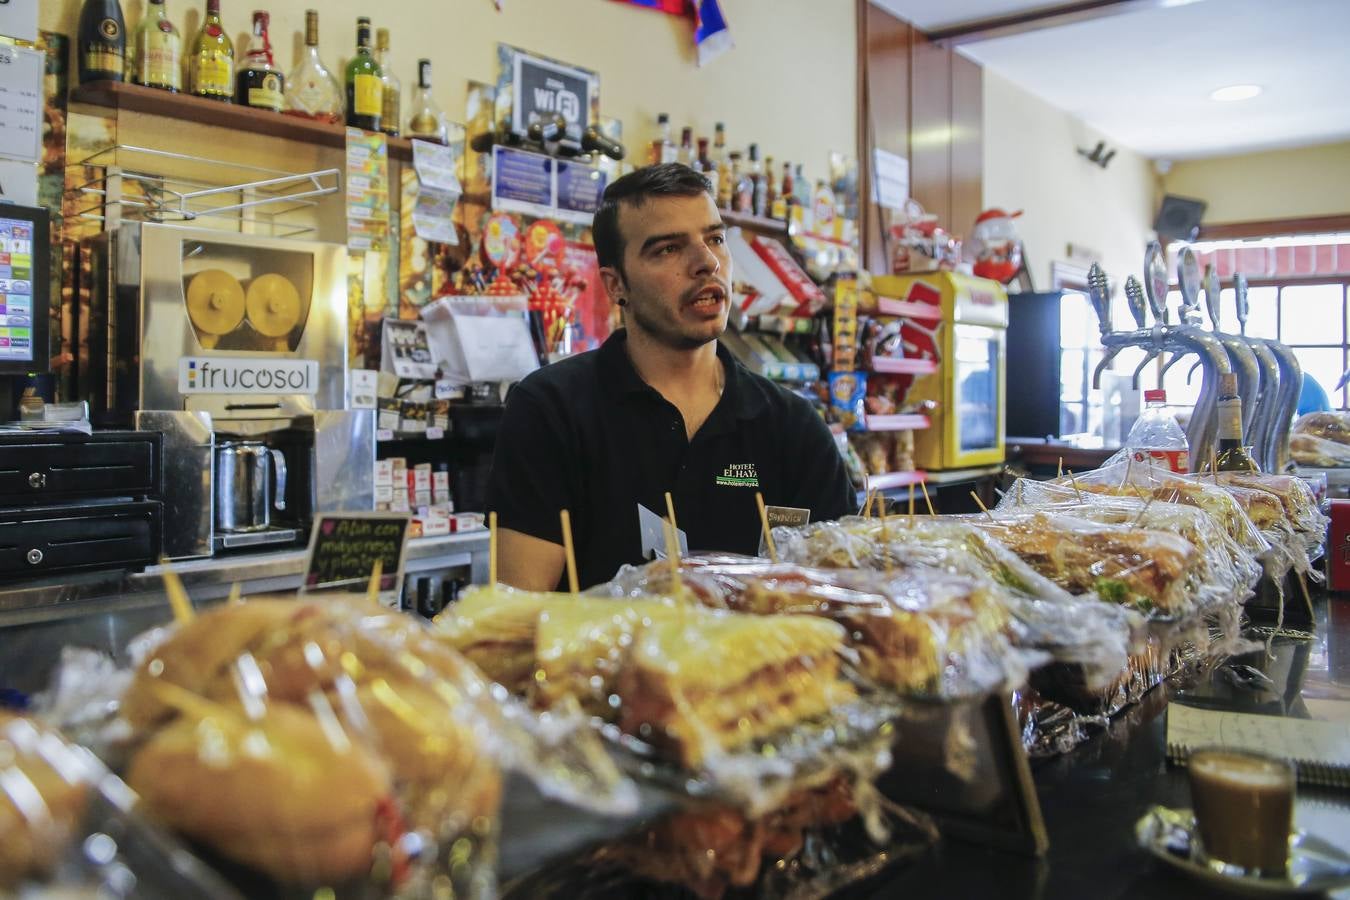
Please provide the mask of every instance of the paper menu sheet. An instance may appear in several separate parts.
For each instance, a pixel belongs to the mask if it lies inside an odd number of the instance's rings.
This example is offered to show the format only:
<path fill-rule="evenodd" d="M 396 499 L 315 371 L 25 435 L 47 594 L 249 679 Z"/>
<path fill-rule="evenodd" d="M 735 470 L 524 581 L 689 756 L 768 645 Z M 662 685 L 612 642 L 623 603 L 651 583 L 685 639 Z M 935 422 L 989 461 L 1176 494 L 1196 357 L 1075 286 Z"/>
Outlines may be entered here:
<path fill-rule="evenodd" d="M 1253 751 L 1284 759 L 1350 769 L 1350 726 L 1344 723 L 1241 713 L 1197 708 L 1175 703 L 1169 706 L 1166 737 L 1170 755 L 1175 755 L 1175 748 L 1191 750 L 1203 747 L 1220 746 Z"/>

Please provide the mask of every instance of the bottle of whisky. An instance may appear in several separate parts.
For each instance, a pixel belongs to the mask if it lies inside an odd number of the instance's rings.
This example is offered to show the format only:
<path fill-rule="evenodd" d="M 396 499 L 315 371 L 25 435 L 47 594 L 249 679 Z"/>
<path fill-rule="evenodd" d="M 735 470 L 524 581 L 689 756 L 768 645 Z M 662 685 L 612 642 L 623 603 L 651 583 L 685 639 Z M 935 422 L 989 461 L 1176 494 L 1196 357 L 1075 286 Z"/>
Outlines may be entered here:
<path fill-rule="evenodd" d="M 1219 440 L 1215 465 L 1217 471 L 1260 472 L 1259 468 L 1243 445 L 1242 414 L 1242 402 L 1238 393 L 1237 376 L 1233 373 L 1225 373 L 1220 376 L 1220 385 L 1218 403 L 1219 429 Z"/>
<path fill-rule="evenodd" d="M 728 164 L 727 153 L 725 146 L 725 127 L 723 122 L 716 122 L 712 149 L 709 155 L 711 160 L 718 172 L 726 172 Z"/>
<path fill-rule="evenodd" d="M 735 188 L 740 175 L 740 152 L 732 152 L 726 158 L 727 162 L 723 165 L 714 158 L 714 164 L 718 165 L 719 173 L 717 200 L 718 207 L 725 210 L 733 209 Z"/>
<path fill-rule="evenodd" d="M 698 152 L 693 167 L 707 178 L 712 186 L 712 192 L 714 197 L 718 196 L 720 187 L 718 170 L 709 153 L 709 139 L 701 136 L 698 140 Z"/>
<path fill-rule="evenodd" d="M 381 71 L 382 96 L 381 129 L 389 136 L 398 136 L 401 119 L 401 82 L 392 74 L 392 62 L 390 58 L 390 35 L 388 29 L 381 27 L 376 31 L 376 59 Z"/>
<path fill-rule="evenodd" d="M 250 45 L 236 77 L 236 104 L 279 112 L 284 108 L 284 75 L 275 67 L 268 31 L 270 17 L 266 11 L 254 11 Z"/>
<path fill-rule="evenodd" d="M 774 207 L 778 200 L 778 183 L 774 173 L 774 160 L 771 156 L 765 158 L 765 166 L 763 176 L 761 180 L 764 186 L 764 193 L 763 212 L 759 215 L 772 216 Z"/>
<path fill-rule="evenodd" d="M 787 221 L 792 221 L 791 211 L 793 206 L 797 205 L 798 201 L 796 194 L 791 163 L 784 161 L 782 169 L 781 185 L 779 191 L 780 205 L 774 215 Z"/>
<path fill-rule="evenodd" d="M 431 63 L 429 59 L 419 59 L 418 64 L 418 85 L 413 95 L 413 100 L 408 127 L 408 137 L 445 144 L 449 142 L 448 124 L 444 114 L 432 97 L 431 84 Z"/>
<path fill-rule="evenodd" d="M 318 50 L 318 10 L 306 10 L 305 44 L 296 65 L 286 77 L 286 96 L 288 113 L 325 122 L 338 123 L 343 120 L 343 90 L 337 79 L 321 61 Z"/>
<path fill-rule="evenodd" d="M 383 87 L 380 68 L 371 51 L 371 27 L 369 17 L 359 17 L 357 21 L 357 43 L 355 56 L 348 62 L 346 69 L 346 125 L 370 131 L 380 131 L 382 122 L 383 96 Z"/>
<path fill-rule="evenodd" d="M 138 84 L 174 92 L 181 91 L 181 36 L 166 14 L 165 0 L 149 0 L 145 14 L 138 26 L 133 39 L 134 67 L 133 81 Z"/>
<path fill-rule="evenodd" d="M 123 81 L 125 76 L 125 60 L 126 40 L 123 14 L 118 0 L 85 0 L 80 16 L 78 28 L 78 76 L 80 84 L 102 80 Z"/>
<path fill-rule="evenodd" d="M 748 174 L 751 185 L 751 199 L 749 208 L 741 211 L 753 213 L 758 216 L 766 215 L 767 186 L 764 172 L 759 155 L 759 148 L 757 144 L 751 144 L 748 149 L 749 153 Z"/>
<path fill-rule="evenodd" d="M 734 184 L 732 190 L 731 210 L 739 213 L 752 214 L 754 210 L 755 182 L 752 170 L 741 165 L 741 154 L 734 151 L 731 155 L 732 163 L 732 177 Z"/>
<path fill-rule="evenodd" d="M 668 113 L 659 113 L 657 120 L 657 138 L 652 141 L 648 162 L 652 165 L 676 161 L 677 149 L 671 139 L 671 128 Z"/>
<path fill-rule="evenodd" d="M 220 0 L 207 0 L 207 14 L 201 29 L 193 44 L 189 61 L 189 87 L 192 94 L 231 103 L 234 92 L 234 75 L 235 53 L 232 42 L 222 25 L 220 11 Z"/>
<path fill-rule="evenodd" d="M 677 150 L 676 161 L 687 166 L 692 166 L 695 159 L 693 144 L 693 129 L 687 126 L 682 128 L 680 145 Z"/>

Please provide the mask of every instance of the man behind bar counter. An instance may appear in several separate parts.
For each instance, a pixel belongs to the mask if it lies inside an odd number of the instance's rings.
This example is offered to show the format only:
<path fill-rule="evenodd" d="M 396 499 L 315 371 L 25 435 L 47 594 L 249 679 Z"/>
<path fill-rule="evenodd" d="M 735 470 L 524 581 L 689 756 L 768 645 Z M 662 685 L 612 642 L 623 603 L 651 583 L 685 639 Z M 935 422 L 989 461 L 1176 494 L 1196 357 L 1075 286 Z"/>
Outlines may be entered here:
<path fill-rule="evenodd" d="M 597 349 L 545 367 L 520 382 L 510 393 L 497 439 L 488 492 L 488 507 L 499 515 L 499 577 L 503 583 L 530 590 L 552 590 L 561 583 L 564 563 L 559 511 L 570 510 L 581 588 L 612 578 L 621 564 L 644 561 L 639 506 L 664 515 L 664 492 L 672 493 L 676 518 L 691 550 L 757 553 L 761 532 L 755 493 L 762 492 L 766 505 L 810 509 L 811 521 L 838 518 L 855 505 L 845 466 L 827 427 L 807 401 L 743 367 L 717 340 L 727 326 L 733 270 L 725 230 L 706 178 L 683 164 L 662 164 L 638 170 L 611 183 L 594 218 L 593 235 L 604 286 L 611 301 L 622 307 L 624 324 Z"/>

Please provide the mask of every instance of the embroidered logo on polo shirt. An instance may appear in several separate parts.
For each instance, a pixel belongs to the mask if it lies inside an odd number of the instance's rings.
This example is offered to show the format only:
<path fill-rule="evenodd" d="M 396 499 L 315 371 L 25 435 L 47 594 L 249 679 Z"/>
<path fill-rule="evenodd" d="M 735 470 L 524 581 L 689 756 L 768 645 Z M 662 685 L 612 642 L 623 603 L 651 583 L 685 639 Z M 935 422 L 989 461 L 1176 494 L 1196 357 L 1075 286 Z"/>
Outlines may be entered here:
<path fill-rule="evenodd" d="M 720 486 L 744 487 L 759 488 L 759 482 L 757 470 L 753 463 L 728 465 L 722 475 L 716 476 L 715 483 Z"/>

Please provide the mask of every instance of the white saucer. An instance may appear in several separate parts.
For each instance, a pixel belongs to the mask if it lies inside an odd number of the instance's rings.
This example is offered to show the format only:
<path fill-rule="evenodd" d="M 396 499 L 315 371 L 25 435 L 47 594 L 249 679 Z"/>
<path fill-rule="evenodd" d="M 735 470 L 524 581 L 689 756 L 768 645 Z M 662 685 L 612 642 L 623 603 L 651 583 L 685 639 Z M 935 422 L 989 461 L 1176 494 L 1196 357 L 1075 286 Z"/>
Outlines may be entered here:
<path fill-rule="evenodd" d="M 1299 831 L 1291 839 L 1288 872 L 1284 877 L 1244 876 L 1217 871 L 1197 858 L 1194 817 L 1190 809 L 1177 810 L 1155 805 L 1136 825 L 1136 834 L 1139 845 L 1159 860 L 1227 892 L 1254 897 L 1301 895 L 1318 895 L 1350 885 L 1350 854 L 1314 835 Z"/>

